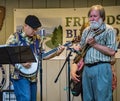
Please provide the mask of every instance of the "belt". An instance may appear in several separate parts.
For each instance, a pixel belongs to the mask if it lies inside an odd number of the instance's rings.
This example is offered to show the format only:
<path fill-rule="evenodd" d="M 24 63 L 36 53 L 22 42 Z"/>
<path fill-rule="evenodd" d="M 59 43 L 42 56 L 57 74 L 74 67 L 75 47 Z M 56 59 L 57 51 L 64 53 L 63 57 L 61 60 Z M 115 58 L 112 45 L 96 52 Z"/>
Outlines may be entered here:
<path fill-rule="evenodd" d="M 90 66 L 94 66 L 105 63 L 111 63 L 109 62 L 94 62 L 96 63 L 85 64 L 85 66 L 92 67 Z"/>

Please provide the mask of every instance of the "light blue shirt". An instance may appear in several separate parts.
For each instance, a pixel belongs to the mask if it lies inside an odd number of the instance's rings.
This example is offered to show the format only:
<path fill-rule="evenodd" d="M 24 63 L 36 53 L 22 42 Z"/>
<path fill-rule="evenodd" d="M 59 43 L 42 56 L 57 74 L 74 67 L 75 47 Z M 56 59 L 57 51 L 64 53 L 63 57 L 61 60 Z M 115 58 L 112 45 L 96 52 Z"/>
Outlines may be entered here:
<path fill-rule="evenodd" d="M 104 31 L 103 32 L 96 36 L 94 35 L 96 34 L 92 29 L 91 31 L 90 27 L 87 27 L 84 31 L 82 35 L 82 36 L 81 40 L 80 45 L 82 48 L 86 46 L 85 43 L 86 45 L 86 40 L 88 37 L 92 37 L 95 36 L 95 39 L 98 44 L 104 45 L 116 51 L 117 51 L 117 48 L 116 35 L 114 31 L 113 27 L 112 27 L 108 25 L 103 23 L 101 27 L 99 28 L 102 30 L 106 30 Z M 102 61 L 109 62 L 111 61 L 111 56 L 106 55 L 95 49 L 95 48 L 92 47 L 87 50 L 89 51 L 87 51 L 85 56 L 84 59 L 85 64 L 98 62 Z"/>

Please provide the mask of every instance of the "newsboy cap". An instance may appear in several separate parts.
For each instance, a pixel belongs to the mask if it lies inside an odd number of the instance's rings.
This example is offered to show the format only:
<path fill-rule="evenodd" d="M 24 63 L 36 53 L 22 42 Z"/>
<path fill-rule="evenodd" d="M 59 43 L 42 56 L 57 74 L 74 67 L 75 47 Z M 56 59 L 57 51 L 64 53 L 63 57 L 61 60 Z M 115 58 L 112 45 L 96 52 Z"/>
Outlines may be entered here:
<path fill-rule="evenodd" d="M 38 18 L 39 17 L 37 17 L 34 15 L 28 15 L 25 19 L 25 24 L 26 24 L 28 25 L 34 29 L 36 28 L 41 27 L 41 23 Z"/>

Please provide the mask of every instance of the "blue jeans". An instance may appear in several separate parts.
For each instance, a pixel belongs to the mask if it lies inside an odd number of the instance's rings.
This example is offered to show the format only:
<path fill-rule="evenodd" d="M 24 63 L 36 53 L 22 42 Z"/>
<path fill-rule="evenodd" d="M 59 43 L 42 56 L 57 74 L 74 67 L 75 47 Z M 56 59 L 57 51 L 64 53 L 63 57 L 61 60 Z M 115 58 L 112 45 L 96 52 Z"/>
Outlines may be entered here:
<path fill-rule="evenodd" d="M 38 101 L 36 100 L 37 88 L 37 82 L 31 82 L 27 79 L 23 77 L 19 77 L 21 78 L 17 80 L 12 79 L 11 81 L 13 82 L 14 90 L 16 97 L 17 101 Z"/>
<path fill-rule="evenodd" d="M 89 67 L 87 66 L 84 67 L 82 78 L 83 94 L 83 101 L 112 101 L 112 76 L 111 65 L 108 63 L 101 63 L 103 64 L 99 64 L 94 66 Z"/>

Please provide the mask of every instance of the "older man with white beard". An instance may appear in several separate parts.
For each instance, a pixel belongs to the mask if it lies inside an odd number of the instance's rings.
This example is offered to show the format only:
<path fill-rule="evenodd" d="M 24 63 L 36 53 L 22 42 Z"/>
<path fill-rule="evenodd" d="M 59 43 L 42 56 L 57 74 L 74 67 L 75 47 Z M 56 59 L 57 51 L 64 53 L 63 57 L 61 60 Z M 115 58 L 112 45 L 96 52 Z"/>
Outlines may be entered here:
<path fill-rule="evenodd" d="M 78 46 L 73 48 L 81 51 L 84 47 L 88 46 L 90 47 L 86 52 L 84 58 L 83 56 L 84 64 L 84 68 L 82 76 L 83 97 L 83 101 L 112 101 L 112 73 L 111 66 L 110 61 L 111 63 L 111 57 L 114 56 L 117 50 L 116 37 L 113 27 L 109 26 L 110 25 L 105 24 L 105 12 L 104 8 L 100 5 L 95 5 L 91 7 L 88 13 L 88 15 L 90 26 L 87 27 L 83 32 L 81 40 L 79 45 L 79 49 Z M 77 63 L 73 61 L 73 63 L 71 66 L 71 77 L 74 81 L 79 82 L 80 82 L 78 78 L 79 77 L 76 73 L 77 69 L 78 69 L 76 65 L 77 65 Z"/>

